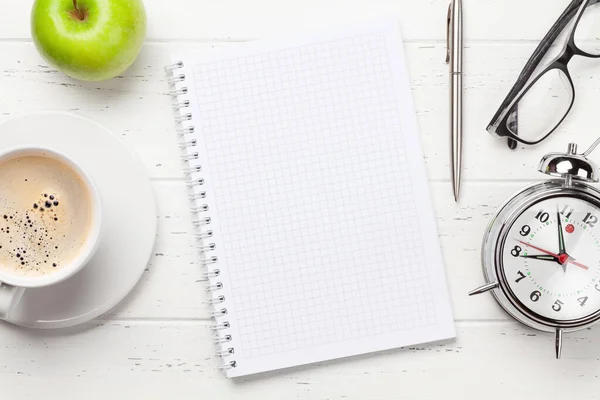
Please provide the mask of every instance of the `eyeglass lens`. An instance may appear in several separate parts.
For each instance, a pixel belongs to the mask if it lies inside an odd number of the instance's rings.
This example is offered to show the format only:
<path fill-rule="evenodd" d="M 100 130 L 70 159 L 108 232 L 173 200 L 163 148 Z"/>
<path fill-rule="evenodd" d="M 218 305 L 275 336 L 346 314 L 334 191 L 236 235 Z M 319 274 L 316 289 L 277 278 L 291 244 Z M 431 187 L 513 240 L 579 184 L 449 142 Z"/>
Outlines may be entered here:
<path fill-rule="evenodd" d="M 507 126 L 514 134 L 527 141 L 534 142 L 540 140 L 553 130 L 562 120 L 568 112 L 573 100 L 573 91 L 570 82 L 564 72 L 559 69 L 551 69 L 541 76 L 530 88 L 511 111 Z M 518 112 L 518 121 L 514 118 Z M 516 107 L 517 113 L 514 113 Z"/>
<path fill-rule="evenodd" d="M 600 55 L 600 3 L 595 3 L 588 6 L 584 11 L 581 19 L 575 30 L 574 37 L 575 45 L 581 50 L 592 55 Z"/>

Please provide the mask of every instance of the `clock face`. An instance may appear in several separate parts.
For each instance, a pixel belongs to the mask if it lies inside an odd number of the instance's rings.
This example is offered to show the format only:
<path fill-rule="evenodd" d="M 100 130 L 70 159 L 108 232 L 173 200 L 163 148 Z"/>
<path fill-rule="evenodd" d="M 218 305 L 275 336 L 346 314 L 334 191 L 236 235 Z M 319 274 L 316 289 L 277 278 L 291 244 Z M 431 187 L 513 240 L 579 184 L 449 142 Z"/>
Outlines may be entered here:
<path fill-rule="evenodd" d="M 561 321 L 569 321 L 587 317 L 600 310 L 600 208 L 588 202 L 574 197 L 554 197 L 534 204 L 517 218 L 509 230 L 504 246 L 501 251 L 505 278 L 511 291 L 521 304 L 542 318 Z"/>

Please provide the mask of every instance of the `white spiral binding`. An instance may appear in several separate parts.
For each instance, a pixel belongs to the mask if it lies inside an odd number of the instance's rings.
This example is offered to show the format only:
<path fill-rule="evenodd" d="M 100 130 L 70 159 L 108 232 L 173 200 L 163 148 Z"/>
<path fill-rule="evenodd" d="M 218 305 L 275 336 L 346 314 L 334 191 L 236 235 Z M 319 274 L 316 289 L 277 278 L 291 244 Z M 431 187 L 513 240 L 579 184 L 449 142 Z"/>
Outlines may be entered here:
<path fill-rule="evenodd" d="M 218 324 L 211 324 L 209 327 L 212 329 L 216 331 L 230 328 L 230 326 L 229 322 L 226 321 L 226 322 Z"/>
<path fill-rule="evenodd" d="M 205 218 L 200 218 L 202 219 L 192 221 L 192 224 L 196 227 L 208 225 L 212 222 L 210 221 L 212 221 L 210 217 L 203 217 Z M 214 244 L 213 245 L 214 247 Z"/>
<path fill-rule="evenodd" d="M 218 261 L 218 257 L 214 256 L 202 260 L 202 265 L 207 266 L 212 264 L 216 264 Z M 204 272 L 204 275 L 208 278 L 215 278 L 219 276 L 220 274 L 220 270 L 216 269 L 208 272 Z"/>
<path fill-rule="evenodd" d="M 223 289 L 223 285 L 222 282 L 217 282 L 213 284 L 211 283 L 205 285 L 205 289 L 209 292 L 211 292 L 218 291 Z M 223 315 L 227 314 L 227 310 L 226 309 L 216 310 L 217 315 Z M 215 313 L 214 311 L 213 314 Z"/>
<path fill-rule="evenodd" d="M 200 245 L 194 245 L 193 247 L 197 248 L 199 252 L 203 253 L 203 254 L 210 251 L 214 251 L 216 249 L 216 245 L 213 243 L 210 244 L 206 246 Z"/>
<path fill-rule="evenodd" d="M 183 148 L 191 147 L 195 147 L 197 143 L 197 140 L 195 139 L 190 139 L 192 140 L 183 141 L 180 143 L 180 147 Z"/>
<path fill-rule="evenodd" d="M 214 298 L 212 298 L 204 302 L 205 304 L 210 305 L 215 305 L 223 303 L 225 300 L 225 296 L 223 295 L 221 295 Z"/>
<path fill-rule="evenodd" d="M 220 316 L 224 316 L 228 314 L 228 312 L 226 308 L 223 308 L 219 309 L 215 309 L 215 310 L 211 312 L 211 316 L 215 317 L 215 318 Z"/>
<path fill-rule="evenodd" d="M 220 280 L 221 270 L 217 267 L 218 258 L 214 253 L 216 249 L 216 244 L 211 242 L 213 235 L 213 231 L 210 227 L 212 221 L 210 217 L 203 215 L 210 210 L 208 204 L 200 204 L 209 195 L 204 188 L 205 180 L 198 175 L 203 170 L 199 164 L 200 155 L 196 150 L 197 140 L 189 136 L 195 133 L 193 121 L 194 117 L 190 108 L 190 102 L 185 84 L 186 77 L 184 62 L 178 62 L 165 67 L 167 75 L 167 81 L 170 86 L 169 94 L 173 97 L 173 109 L 176 114 L 174 118 L 177 125 L 176 132 L 179 139 L 179 144 L 184 153 L 181 159 L 187 164 L 184 171 L 188 181 L 187 186 L 190 191 L 189 198 L 194 205 L 191 209 L 195 219 L 191 222 L 195 230 L 194 235 L 198 243 L 193 245 L 203 257 L 200 262 L 204 270 L 202 277 L 206 283 L 205 287 L 212 296 L 206 303 L 212 307 L 211 315 L 216 321 L 210 327 L 214 332 L 213 342 L 219 347 L 216 354 L 223 359 L 222 363 L 218 368 L 223 370 L 235 368 L 237 363 L 233 358 L 235 352 L 232 341 L 232 335 L 228 331 L 231 327 L 228 317 L 228 313 L 223 292 L 223 284 Z"/>
<path fill-rule="evenodd" d="M 199 186 L 204 185 L 204 180 L 203 178 L 199 178 L 192 181 L 188 181 L 187 186 L 190 189 L 196 186 Z"/>
<path fill-rule="evenodd" d="M 227 348 L 218 352 L 217 351 L 217 355 L 222 357 L 225 356 L 231 355 L 235 353 L 235 351 L 233 347 L 228 347 L 230 348 Z"/>
<path fill-rule="evenodd" d="M 214 233 L 212 230 L 209 230 L 205 231 L 201 231 L 193 233 L 193 237 L 194 236 L 199 239 L 207 239 L 212 237 Z"/>
<path fill-rule="evenodd" d="M 215 336 L 213 337 L 213 341 L 215 344 L 219 344 L 231 342 L 232 340 L 232 339 L 231 335 L 226 335 L 222 336 Z"/>
<path fill-rule="evenodd" d="M 186 168 L 183 169 L 184 173 L 189 176 L 197 173 L 201 172 L 202 168 L 201 166 L 197 165 L 195 166 L 194 166 Z M 189 159 L 185 161 L 190 161 Z"/>
<path fill-rule="evenodd" d="M 176 132 L 181 135 L 191 134 L 195 132 L 195 130 L 193 126 L 191 127 L 182 128 L 178 128 L 177 127 Z"/>
<path fill-rule="evenodd" d="M 194 215 L 197 215 L 198 213 L 207 212 L 209 209 L 208 205 L 203 205 L 199 207 L 192 207 L 191 210 Z"/>
<path fill-rule="evenodd" d="M 203 191 L 198 193 L 192 194 L 191 194 L 188 196 L 191 201 L 197 200 L 200 199 L 206 198 L 207 194 L 205 191 Z"/>

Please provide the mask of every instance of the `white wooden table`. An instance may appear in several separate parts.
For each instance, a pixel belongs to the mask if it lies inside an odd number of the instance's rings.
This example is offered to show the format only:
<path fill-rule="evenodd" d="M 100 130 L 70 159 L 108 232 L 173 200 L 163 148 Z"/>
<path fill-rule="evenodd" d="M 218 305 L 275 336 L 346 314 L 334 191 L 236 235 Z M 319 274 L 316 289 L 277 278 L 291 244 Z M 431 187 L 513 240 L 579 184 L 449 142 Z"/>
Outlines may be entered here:
<path fill-rule="evenodd" d="M 486 125 L 533 49 L 570 0 L 465 0 L 466 70 L 466 100 L 465 167 L 462 201 L 456 206 L 452 200 L 449 170 L 447 67 L 444 63 L 446 0 L 146 0 L 149 23 L 148 40 L 137 63 L 121 78 L 102 83 L 83 83 L 71 80 L 45 65 L 30 41 L 29 20 L 31 1 L 0 0 L 0 122 L 26 110 L 73 110 L 97 120 L 121 135 L 123 140 L 138 153 L 152 177 L 159 206 L 159 228 L 154 255 L 138 286 L 122 304 L 97 320 L 76 329 L 52 332 L 27 330 L 0 323 L 0 398 L 7 399 L 247 399 L 434 399 L 442 398 L 530 399 L 575 397 L 583 399 L 600 398 L 600 327 L 567 336 L 562 361 L 553 360 L 553 336 L 530 331 L 509 319 L 489 296 L 470 298 L 465 293 L 483 282 L 479 261 L 481 236 L 492 213 L 506 197 L 530 181 L 544 178 L 535 170 L 540 157 L 548 151 L 564 150 L 571 139 L 586 147 L 600 134 L 596 129 L 600 89 L 600 62 L 574 60 L 572 70 L 577 88 L 577 102 L 573 113 L 551 140 L 538 147 L 511 152 L 485 132 Z M 212 355 L 211 335 L 197 260 L 191 247 L 189 214 L 163 70 L 171 52 L 210 47 L 365 17 L 394 14 L 401 21 L 422 137 L 459 336 L 454 342 L 423 346 L 289 370 L 235 382 L 224 378 L 216 369 L 217 361 Z"/>

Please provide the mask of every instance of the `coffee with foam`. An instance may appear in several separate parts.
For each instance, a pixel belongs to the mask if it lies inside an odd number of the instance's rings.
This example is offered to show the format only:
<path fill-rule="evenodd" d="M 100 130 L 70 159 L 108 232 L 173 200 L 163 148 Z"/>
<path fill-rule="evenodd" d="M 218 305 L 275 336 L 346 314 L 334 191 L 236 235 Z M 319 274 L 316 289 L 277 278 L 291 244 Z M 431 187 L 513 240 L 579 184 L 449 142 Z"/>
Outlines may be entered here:
<path fill-rule="evenodd" d="M 65 163 L 47 154 L 27 154 L 0 161 L 0 270 L 23 276 L 39 276 L 48 275 L 68 265 L 77 257 L 88 238 L 93 220 L 93 208 L 92 195 L 89 188 L 77 171 Z"/>

